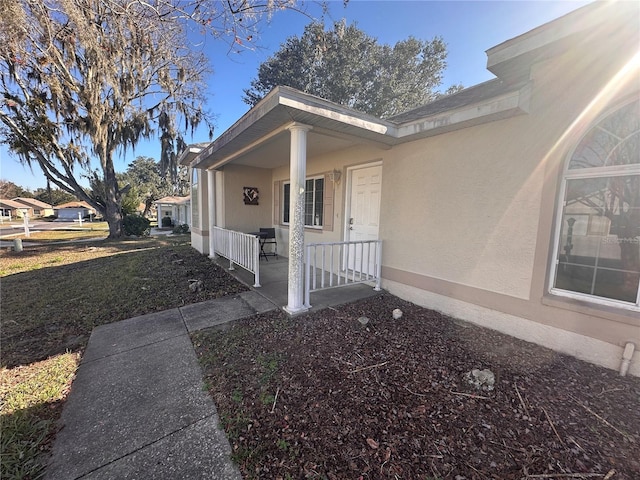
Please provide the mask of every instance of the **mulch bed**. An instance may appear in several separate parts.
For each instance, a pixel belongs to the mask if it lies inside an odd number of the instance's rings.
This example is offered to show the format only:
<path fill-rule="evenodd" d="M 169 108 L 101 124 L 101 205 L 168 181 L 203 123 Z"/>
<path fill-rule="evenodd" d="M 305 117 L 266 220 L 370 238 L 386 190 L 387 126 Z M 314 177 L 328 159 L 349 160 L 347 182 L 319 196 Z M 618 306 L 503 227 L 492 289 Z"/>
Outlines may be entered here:
<path fill-rule="evenodd" d="M 210 389 L 231 444 L 234 458 L 246 479 L 479 479 L 590 478 L 619 480 L 640 478 L 640 381 L 502 334 L 456 320 L 385 294 L 363 301 L 291 319 L 277 311 L 242 320 L 223 330 L 209 330 L 192 336 Z M 475 369 L 489 369 L 496 375 L 494 390 L 477 390 L 465 380 L 465 373 Z M 395 307 L 404 311 L 401 319 L 391 319 Z M 371 321 L 364 327 L 358 320 L 362 315 Z"/>

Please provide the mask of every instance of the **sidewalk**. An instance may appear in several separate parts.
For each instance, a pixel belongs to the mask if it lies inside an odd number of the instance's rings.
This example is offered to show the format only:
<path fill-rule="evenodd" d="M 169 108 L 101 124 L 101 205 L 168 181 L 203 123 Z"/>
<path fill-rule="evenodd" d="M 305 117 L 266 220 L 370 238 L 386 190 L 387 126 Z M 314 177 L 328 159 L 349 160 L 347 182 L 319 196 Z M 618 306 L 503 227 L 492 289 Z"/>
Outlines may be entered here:
<path fill-rule="evenodd" d="M 241 480 L 240 473 L 229 457 L 231 450 L 225 435 L 218 425 L 219 420 L 214 403 L 203 387 L 201 370 L 189 337 L 189 333 L 278 308 L 255 291 L 248 291 L 241 294 L 138 317 L 98 327 L 93 332 L 62 413 L 61 430 L 56 437 L 52 457 L 44 478 L 53 480 L 80 479 L 148 479 L 155 478 Z"/>

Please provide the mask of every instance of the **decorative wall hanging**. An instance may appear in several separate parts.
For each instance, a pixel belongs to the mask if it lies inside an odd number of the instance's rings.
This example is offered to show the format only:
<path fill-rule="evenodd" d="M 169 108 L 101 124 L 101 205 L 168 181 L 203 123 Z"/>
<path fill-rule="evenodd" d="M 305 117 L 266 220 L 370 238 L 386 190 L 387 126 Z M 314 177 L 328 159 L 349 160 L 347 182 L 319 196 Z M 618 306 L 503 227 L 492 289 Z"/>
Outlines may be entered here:
<path fill-rule="evenodd" d="M 245 205 L 258 205 L 259 195 L 259 191 L 257 187 L 243 187 L 243 199 Z"/>

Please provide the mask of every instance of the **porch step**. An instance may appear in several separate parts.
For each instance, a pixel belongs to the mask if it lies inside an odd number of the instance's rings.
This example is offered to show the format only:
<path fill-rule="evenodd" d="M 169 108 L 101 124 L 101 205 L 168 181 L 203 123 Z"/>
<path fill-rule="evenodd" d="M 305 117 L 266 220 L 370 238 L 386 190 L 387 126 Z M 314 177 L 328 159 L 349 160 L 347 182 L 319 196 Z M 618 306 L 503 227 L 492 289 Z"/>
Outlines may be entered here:
<path fill-rule="evenodd" d="M 189 333 L 231 322 L 238 319 L 253 315 L 270 311 L 279 307 L 254 290 L 250 290 L 235 296 L 224 297 L 203 302 L 184 306 L 180 310 L 186 326 Z"/>

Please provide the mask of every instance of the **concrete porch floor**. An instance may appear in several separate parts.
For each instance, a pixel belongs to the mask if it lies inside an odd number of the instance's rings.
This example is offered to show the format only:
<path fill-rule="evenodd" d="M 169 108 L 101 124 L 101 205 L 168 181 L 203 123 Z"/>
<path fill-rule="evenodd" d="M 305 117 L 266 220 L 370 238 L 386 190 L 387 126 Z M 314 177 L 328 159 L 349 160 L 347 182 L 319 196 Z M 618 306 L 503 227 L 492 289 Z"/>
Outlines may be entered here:
<path fill-rule="evenodd" d="M 234 270 L 229 270 L 229 260 L 223 257 L 217 257 L 214 261 L 237 279 L 273 303 L 280 308 L 286 306 L 288 302 L 288 290 L 287 286 L 288 270 L 288 258 L 280 256 L 276 257 L 269 256 L 267 261 L 263 257 L 260 261 L 260 288 L 254 288 L 254 275 L 241 267 L 235 266 Z M 328 307 L 332 307 L 373 296 L 379 293 L 374 290 L 374 283 L 364 283 L 328 289 L 310 293 L 311 311 L 317 311 Z"/>

